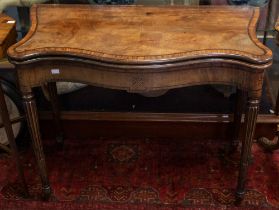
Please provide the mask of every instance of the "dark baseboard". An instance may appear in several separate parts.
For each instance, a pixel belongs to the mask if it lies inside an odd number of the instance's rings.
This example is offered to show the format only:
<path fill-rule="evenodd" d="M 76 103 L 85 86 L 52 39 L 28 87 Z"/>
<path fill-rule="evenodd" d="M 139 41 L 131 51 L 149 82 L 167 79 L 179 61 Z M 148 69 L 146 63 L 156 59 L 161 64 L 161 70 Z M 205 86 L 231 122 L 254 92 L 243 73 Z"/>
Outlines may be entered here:
<path fill-rule="evenodd" d="M 231 136 L 232 121 L 233 117 L 231 115 L 215 114 L 188 114 L 166 113 L 132 113 L 88 112 L 62 112 L 61 116 L 64 130 L 64 134 L 66 138 L 78 138 L 113 137 L 123 137 L 158 138 L 169 138 L 214 139 L 227 138 Z M 256 138 L 263 136 L 270 138 L 275 136 L 276 123 L 279 123 L 279 119 L 273 115 L 259 115 L 255 137 Z M 41 125 L 42 129 L 42 134 L 44 138 L 53 138 L 55 135 L 55 130 L 53 126 L 51 112 L 40 112 Z"/>

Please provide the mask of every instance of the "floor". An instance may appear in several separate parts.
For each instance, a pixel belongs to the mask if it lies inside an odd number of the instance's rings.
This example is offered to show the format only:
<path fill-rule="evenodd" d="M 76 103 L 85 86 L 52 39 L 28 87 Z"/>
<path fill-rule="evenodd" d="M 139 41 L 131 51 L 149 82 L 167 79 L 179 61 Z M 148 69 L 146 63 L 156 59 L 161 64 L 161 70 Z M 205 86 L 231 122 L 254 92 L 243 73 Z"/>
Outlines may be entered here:
<path fill-rule="evenodd" d="M 180 139 L 166 139 L 130 138 L 122 137 L 118 138 L 111 138 L 65 139 L 64 150 L 59 149 L 53 139 L 44 139 L 44 145 L 49 175 L 52 188 L 52 195 L 49 202 L 41 202 L 40 180 L 37 173 L 31 148 L 22 151 L 22 158 L 31 196 L 28 200 L 21 197 L 21 189 L 14 172 L 15 168 L 9 156 L 0 153 L 0 209 L 17 210 L 39 210 L 54 209 L 58 210 L 121 209 L 226 209 L 235 208 L 234 201 L 234 195 L 238 171 L 239 151 L 230 157 L 224 156 L 221 150 L 228 142 L 223 139 L 206 139 L 202 140 Z M 279 208 L 279 151 L 272 153 L 266 153 L 255 144 L 253 148 L 254 157 L 249 172 L 250 176 L 247 182 L 247 190 L 244 201 L 241 205 L 241 209 L 262 209 Z"/>

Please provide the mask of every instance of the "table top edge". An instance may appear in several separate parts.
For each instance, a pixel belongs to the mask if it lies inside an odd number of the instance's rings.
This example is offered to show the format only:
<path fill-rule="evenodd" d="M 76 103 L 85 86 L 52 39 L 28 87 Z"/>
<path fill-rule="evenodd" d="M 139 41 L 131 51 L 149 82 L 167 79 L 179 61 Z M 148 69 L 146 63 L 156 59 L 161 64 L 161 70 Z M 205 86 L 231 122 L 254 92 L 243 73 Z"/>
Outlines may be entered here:
<path fill-rule="evenodd" d="M 244 52 L 231 50 L 203 50 L 183 53 L 179 55 L 172 54 L 168 55 L 141 56 L 111 55 L 104 56 L 104 53 L 100 53 L 92 51 L 86 52 L 85 50 L 68 48 L 67 49 L 59 48 L 48 48 L 38 49 L 28 52 L 26 51 L 18 53 L 17 48 L 29 40 L 33 36 L 36 31 L 37 25 L 37 7 L 71 7 L 70 5 L 42 4 L 36 4 L 32 6 L 30 15 L 32 24 L 28 33 L 23 39 L 9 48 L 8 51 L 9 61 L 17 63 L 24 62 L 29 60 L 43 57 L 67 55 L 88 59 L 98 60 L 101 62 L 134 64 L 137 65 L 157 63 L 182 62 L 189 61 L 195 59 L 220 58 L 236 59 L 237 61 L 242 56 L 241 60 L 253 64 L 259 64 L 259 65 L 268 63 L 272 61 L 272 51 L 260 42 L 257 37 L 255 29 L 258 21 L 260 12 L 258 8 L 251 7 L 254 11 L 249 24 L 248 31 L 250 38 L 255 45 L 263 51 L 263 55 L 255 55 Z M 121 7 L 146 7 L 141 5 L 122 5 Z M 74 5 L 80 7 L 94 7 L 93 5 Z M 191 8 L 211 7 L 213 6 L 190 6 Z M 118 7 L 120 6 L 109 6 L 99 5 L 95 7 Z M 218 6 L 223 8 L 236 7 L 234 6 Z M 167 8 L 171 6 L 163 6 Z M 184 6 L 188 8 L 189 6 Z"/>

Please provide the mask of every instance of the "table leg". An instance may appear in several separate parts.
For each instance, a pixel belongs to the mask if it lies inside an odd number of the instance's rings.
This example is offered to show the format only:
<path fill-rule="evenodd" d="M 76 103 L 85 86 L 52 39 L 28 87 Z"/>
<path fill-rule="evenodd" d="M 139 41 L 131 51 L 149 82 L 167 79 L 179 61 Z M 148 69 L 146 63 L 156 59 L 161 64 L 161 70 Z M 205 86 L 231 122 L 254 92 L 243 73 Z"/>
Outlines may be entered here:
<path fill-rule="evenodd" d="M 55 125 L 56 133 L 56 140 L 58 144 L 62 146 L 63 144 L 63 132 L 60 117 L 60 107 L 58 98 L 56 82 L 51 82 L 47 83 L 47 84 L 49 95 L 49 97 L 53 112 L 53 116 Z"/>
<path fill-rule="evenodd" d="M 32 92 L 28 93 L 24 93 L 23 96 L 23 101 L 26 114 L 26 118 L 28 123 L 30 133 L 32 140 L 32 144 L 37 163 L 42 184 L 43 198 L 47 200 L 50 197 L 51 191 L 46 168 L 45 157 L 42 144 L 39 125 L 38 119 L 38 115 L 34 96 Z"/>
<path fill-rule="evenodd" d="M 236 202 L 238 203 L 242 201 L 244 197 L 246 180 L 248 167 L 249 165 L 249 159 L 251 154 L 251 150 L 256 124 L 257 116 L 259 109 L 259 101 L 260 100 L 256 99 L 249 98 L 246 112 L 245 117 L 245 123 L 244 127 L 245 131 L 245 135 L 242 143 L 241 156 L 240 167 L 239 172 L 237 189 L 236 194 Z"/>
<path fill-rule="evenodd" d="M 7 107 L 5 102 L 4 93 L 1 84 L 0 85 L 0 112 L 3 123 L 6 133 L 8 139 L 12 154 L 15 160 L 19 178 L 21 181 L 23 189 L 23 193 L 25 197 L 29 197 L 29 194 L 25 178 L 24 173 L 24 172 L 20 159 L 13 131 L 11 122 L 9 116 Z"/>
<path fill-rule="evenodd" d="M 233 131 L 233 137 L 230 144 L 229 153 L 231 153 L 235 152 L 239 144 L 240 140 L 241 132 L 240 134 L 241 128 L 241 123 L 243 111 L 245 103 L 246 95 L 246 91 L 239 89 L 237 89 L 235 106 L 234 108 L 234 112 Z"/>

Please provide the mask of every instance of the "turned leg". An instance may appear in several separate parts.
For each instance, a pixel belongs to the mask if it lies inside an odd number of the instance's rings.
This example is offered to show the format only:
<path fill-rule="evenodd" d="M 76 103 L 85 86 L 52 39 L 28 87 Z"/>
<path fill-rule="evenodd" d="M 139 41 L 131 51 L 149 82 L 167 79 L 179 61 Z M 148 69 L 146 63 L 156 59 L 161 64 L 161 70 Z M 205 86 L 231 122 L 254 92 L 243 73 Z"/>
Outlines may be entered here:
<path fill-rule="evenodd" d="M 243 200 L 245 191 L 245 185 L 247 174 L 248 167 L 249 163 L 249 159 L 251 154 L 251 150 L 256 124 L 257 116 L 259 108 L 259 101 L 260 100 L 256 99 L 249 98 L 247 106 L 247 108 L 245 116 L 245 122 L 244 127 L 245 135 L 242 143 L 241 156 L 239 173 L 238 180 L 236 195 L 236 199 L 237 203 L 241 202 Z"/>
<path fill-rule="evenodd" d="M 20 159 L 13 131 L 11 122 L 9 116 L 8 110 L 5 102 L 4 93 L 1 84 L 0 85 L 0 112 L 3 123 L 6 133 L 9 143 L 12 152 L 12 156 L 13 156 L 15 160 L 19 178 L 21 181 L 23 189 L 24 196 L 28 198 L 29 194 L 25 178 L 24 173 L 24 172 Z"/>
<path fill-rule="evenodd" d="M 30 133 L 32 140 L 32 144 L 37 163 L 42 184 L 43 197 L 44 199 L 48 199 L 51 193 L 51 190 L 49 182 L 46 168 L 45 157 L 42 144 L 39 125 L 38 119 L 38 115 L 34 96 L 32 92 L 28 93 L 24 93 L 23 96 L 23 101 L 26 114 L 26 118 L 28 123 Z"/>
<path fill-rule="evenodd" d="M 49 97 L 53 112 L 53 117 L 55 125 L 56 133 L 56 140 L 58 144 L 62 146 L 63 144 L 63 134 L 61 122 L 60 117 L 60 107 L 58 98 L 56 82 L 51 82 L 47 83 L 47 84 L 49 95 Z"/>
<path fill-rule="evenodd" d="M 235 104 L 234 109 L 234 114 L 233 127 L 232 138 L 230 143 L 230 147 L 228 152 L 231 153 L 235 152 L 238 146 L 240 141 L 240 137 L 241 133 L 240 134 L 241 128 L 241 123 L 243 111 L 245 103 L 246 95 L 246 91 L 239 89 L 237 89 Z"/>

